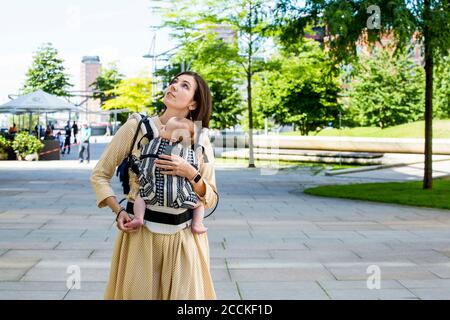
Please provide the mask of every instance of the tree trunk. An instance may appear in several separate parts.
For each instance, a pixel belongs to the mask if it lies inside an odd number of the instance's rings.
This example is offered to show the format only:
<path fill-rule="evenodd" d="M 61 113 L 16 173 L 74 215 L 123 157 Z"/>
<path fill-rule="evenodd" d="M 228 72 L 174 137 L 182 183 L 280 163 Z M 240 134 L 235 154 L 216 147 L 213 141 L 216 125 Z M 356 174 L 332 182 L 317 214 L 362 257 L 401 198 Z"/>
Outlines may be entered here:
<path fill-rule="evenodd" d="M 424 66 L 426 78 L 425 89 L 425 151 L 424 149 L 425 157 L 424 172 L 423 189 L 432 189 L 432 108 L 433 86 L 433 55 L 430 39 L 430 29 L 427 24 L 430 20 L 430 0 L 424 0 L 424 19 L 425 23 L 424 30 L 425 61 L 425 66 Z"/>
<path fill-rule="evenodd" d="M 248 21 L 250 28 L 249 40 L 248 47 L 248 58 L 247 81 L 247 91 L 248 95 L 247 97 L 248 105 L 249 127 L 249 163 L 248 168 L 255 168 L 254 160 L 253 145 L 253 129 L 252 106 L 252 76 L 253 72 L 252 68 L 253 48 L 252 32 L 253 28 L 252 21 L 252 13 L 253 7 L 251 2 L 249 5 L 249 12 Z"/>
<path fill-rule="evenodd" d="M 252 91 L 251 82 L 252 78 L 251 74 L 251 70 L 249 71 L 247 75 L 247 87 L 248 99 L 247 97 L 248 102 L 248 106 L 249 128 L 249 168 L 255 168 L 254 160 L 253 145 L 253 129 L 252 108 Z"/>

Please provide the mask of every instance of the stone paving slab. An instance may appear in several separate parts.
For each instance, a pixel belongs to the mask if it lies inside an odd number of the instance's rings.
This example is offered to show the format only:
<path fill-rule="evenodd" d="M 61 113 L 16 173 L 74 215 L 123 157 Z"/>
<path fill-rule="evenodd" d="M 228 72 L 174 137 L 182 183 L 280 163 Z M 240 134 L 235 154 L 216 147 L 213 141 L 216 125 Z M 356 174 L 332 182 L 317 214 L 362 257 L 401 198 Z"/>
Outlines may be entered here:
<path fill-rule="evenodd" d="M 353 252 L 349 250 L 338 251 L 332 250 L 328 251 L 322 250 L 310 251 L 312 250 L 270 250 L 269 253 L 273 259 L 282 261 L 293 260 L 300 262 L 312 261 L 315 262 L 324 262 L 328 261 L 337 262 L 347 262 L 359 261 L 362 259 Z"/>
<path fill-rule="evenodd" d="M 392 280 L 413 279 L 434 279 L 438 278 L 435 274 L 417 266 L 412 265 L 403 267 L 404 263 L 397 263 L 392 266 L 380 266 L 379 261 L 378 264 L 381 270 L 381 275 L 382 279 Z M 364 280 L 368 278 L 367 268 L 371 265 L 378 265 L 374 262 L 372 263 L 363 263 L 363 265 L 357 266 L 352 266 L 354 265 L 339 267 L 326 264 L 327 268 L 337 280 Z"/>
<path fill-rule="evenodd" d="M 314 280 L 330 280 L 334 279 L 333 275 L 324 268 L 319 266 L 313 267 L 278 267 L 273 264 L 265 264 L 264 268 L 259 268 L 255 267 L 249 268 L 238 268 L 236 267 L 230 268 L 231 277 L 233 281 L 246 281 L 259 282 L 263 280 L 272 282 L 285 281 Z"/>
<path fill-rule="evenodd" d="M 352 290 L 356 289 L 361 290 L 369 290 L 367 287 L 367 280 L 366 279 L 362 280 L 319 280 L 318 282 L 322 288 L 328 292 L 330 290 Z M 409 281 L 407 280 L 399 280 L 401 281 L 394 280 L 390 280 L 382 279 L 380 283 L 380 288 L 385 289 L 403 289 L 407 287 L 403 285 L 403 281 Z M 374 288 L 370 290 L 375 290 Z"/>
<path fill-rule="evenodd" d="M 19 291 L 6 291 L 0 290 L 0 300 L 62 300 L 68 291 L 45 291 L 43 290 L 38 292 L 34 291 L 23 290 Z"/>
<path fill-rule="evenodd" d="M 448 262 L 447 264 L 443 266 L 437 265 L 439 266 L 424 266 L 424 269 L 442 279 L 450 279 L 450 265 Z"/>
<path fill-rule="evenodd" d="M 80 259 L 67 259 L 55 261 L 53 260 L 44 260 L 39 262 L 26 273 L 21 280 L 24 281 L 45 281 L 66 282 L 71 273 L 71 266 L 75 266 L 79 267 L 81 279 L 82 282 L 90 282 L 107 281 L 109 266 L 110 268 L 110 263 L 109 259 L 101 260 L 98 259 L 94 261 L 84 261 Z"/>
<path fill-rule="evenodd" d="M 450 288 L 414 288 L 409 290 L 420 299 L 423 300 L 450 300 Z"/>
<path fill-rule="evenodd" d="M 93 249 L 91 250 L 100 249 L 111 249 L 112 251 L 113 246 L 113 244 L 112 246 L 113 241 L 109 242 L 104 242 L 92 241 L 88 239 L 83 239 L 79 238 L 76 242 L 74 241 L 68 241 L 68 240 L 60 242 L 58 246 L 54 249 L 59 250 L 74 250 Z"/>
<path fill-rule="evenodd" d="M 293 229 L 295 230 L 275 230 L 271 231 L 269 230 L 265 231 L 259 230 L 251 230 L 250 232 L 252 237 L 257 240 L 262 239 L 266 240 L 270 240 L 272 239 L 274 240 L 286 237 L 291 237 L 293 238 L 306 240 L 311 238 L 303 231 L 298 229 Z"/>
<path fill-rule="evenodd" d="M 320 286 L 316 281 L 291 281 L 287 282 L 283 281 L 271 282 L 264 281 L 260 282 L 254 282 L 238 281 L 239 290 L 243 299 L 268 300 L 268 299 L 281 300 L 279 299 L 288 300 L 320 300 L 329 299 L 328 295 Z M 272 290 L 267 290 L 268 287 Z"/>
<path fill-rule="evenodd" d="M 63 300 L 102 300 L 104 296 L 104 292 L 103 290 L 97 291 L 93 291 L 75 290 L 71 290 L 64 296 Z"/>
<path fill-rule="evenodd" d="M 3 249 L 53 249 L 59 245 L 61 241 L 40 241 L 24 240 L 16 241 L 4 240 L 0 240 L 0 248 Z"/>
<path fill-rule="evenodd" d="M 0 257 L 0 262 L 2 258 L 13 258 L 18 259 L 33 258 L 49 260 L 50 259 L 55 259 L 53 260 L 72 258 L 78 259 L 79 258 L 89 258 L 92 254 L 94 250 L 42 250 L 19 250 L 11 249 Z"/>
<path fill-rule="evenodd" d="M 16 268 L 1 268 L 0 271 L 0 282 L 3 281 L 18 281 L 22 279 L 24 275 L 28 270 L 27 268 L 23 269 L 15 267 Z"/>
<path fill-rule="evenodd" d="M 24 229 L 33 230 L 41 228 L 44 224 L 45 223 L 24 223 L 19 220 L 15 220 L 17 221 L 1 221 L 0 228 L 0 230 L 5 229 L 16 230 L 20 229 Z"/>
<path fill-rule="evenodd" d="M 409 290 L 405 288 L 403 289 L 371 289 L 373 290 L 365 289 L 353 289 L 331 290 L 327 290 L 328 295 L 334 300 L 393 300 L 417 300 L 420 298 Z"/>
<path fill-rule="evenodd" d="M 266 249 L 262 249 L 258 250 L 254 249 L 250 252 L 246 249 L 242 249 L 237 248 L 233 249 L 229 249 L 215 250 L 211 252 L 210 251 L 210 256 L 216 258 L 232 258 L 236 257 L 257 258 L 265 258 L 263 257 L 271 258 L 271 256 L 268 250 Z"/>
<path fill-rule="evenodd" d="M 224 247 L 228 249 L 240 249 L 244 248 L 249 251 L 252 250 L 264 250 L 277 249 L 281 248 L 287 250 L 310 250 L 304 244 L 299 241 L 293 242 L 285 242 L 283 238 L 279 239 L 274 239 L 271 241 L 263 239 L 261 240 L 257 239 L 253 239 L 250 241 L 246 241 L 245 245 L 242 243 L 233 239 L 229 239 L 223 242 Z"/>
<path fill-rule="evenodd" d="M 229 299 L 450 299 L 450 211 L 425 208 L 310 196 L 302 193 L 303 188 L 317 185 L 385 181 L 391 179 L 387 171 L 382 171 L 382 180 L 370 174 L 327 176 L 321 173 L 313 175 L 310 169 L 280 170 L 276 175 L 262 175 L 260 169 L 235 168 L 217 168 L 216 177 L 221 198 L 215 214 L 206 220 L 210 245 L 211 271 L 218 298 Z M 0 299 L 102 299 L 109 271 L 111 255 L 117 233 L 114 223 L 114 217 L 109 210 L 97 208 L 89 180 L 89 174 L 96 162 L 83 166 L 69 160 L 51 163 L 0 163 L 0 186 L 0 201 Z M 81 269 L 82 289 L 66 289 L 67 268 L 71 265 L 79 265 Z M 381 271 L 381 289 L 368 290 L 366 283 L 368 277 L 367 266 L 377 264 Z M 115 191 L 120 195 L 120 187 L 115 177 Z M 395 174 L 391 178 L 395 181 L 399 176 Z"/>
<path fill-rule="evenodd" d="M 216 293 L 217 299 L 224 300 L 241 300 L 242 298 L 239 293 L 238 288 L 235 282 L 216 282 L 215 280 L 214 284 L 214 288 Z"/>
<path fill-rule="evenodd" d="M 214 284 L 220 282 L 228 282 L 232 281 L 231 276 L 229 272 L 226 267 L 226 266 L 221 267 L 223 268 L 213 267 L 212 265 L 211 270 L 211 275 L 214 282 Z"/>

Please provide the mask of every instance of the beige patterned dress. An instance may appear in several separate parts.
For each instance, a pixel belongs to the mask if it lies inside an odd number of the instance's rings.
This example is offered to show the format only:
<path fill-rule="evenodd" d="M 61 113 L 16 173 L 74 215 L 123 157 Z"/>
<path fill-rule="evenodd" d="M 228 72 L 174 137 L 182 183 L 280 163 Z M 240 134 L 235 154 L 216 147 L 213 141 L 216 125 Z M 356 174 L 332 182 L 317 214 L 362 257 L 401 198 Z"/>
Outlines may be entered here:
<path fill-rule="evenodd" d="M 207 233 L 201 234 L 192 234 L 190 226 L 172 234 L 166 234 L 153 232 L 143 226 L 136 233 L 126 233 L 119 231 L 115 243 L 108 282 L 105 292 L 105 299 L 216 299 L 215 293 L 210 272 L 210 263 Z M 96 194 L 97 204 L 100 208 L 106 206 L 104 199 L 115 195 L 111 187 L 110 181 L 114 174 L 116 168 L 126 156 L 131 147 L 133 137 L 136 131 L 138 123 L 138 115 L 132 115 L 128 121 L 120 128 L 98 162 L 91 175 L 91 181 Z M 206 185 L 206 194 L 199 198 L 208 209 L 215 206 L 217 199 L 212 147 L 208 138 L 201 142 L 205 148 L 205 155 L 209 162 L 199 159 L 200 171 Z M 133 201 L 139 190 L 139 186 L 136 175 L 130 171 L 130 192 L 127 200 Z M 158 117 L 154 115 L 152 119 L 159 129 L 161 123 Z M 132 154 L 139 156 L 139 150 L 135 147 Z M 142 134 L 138 134 L 137 141 L 141 138 Z"/>

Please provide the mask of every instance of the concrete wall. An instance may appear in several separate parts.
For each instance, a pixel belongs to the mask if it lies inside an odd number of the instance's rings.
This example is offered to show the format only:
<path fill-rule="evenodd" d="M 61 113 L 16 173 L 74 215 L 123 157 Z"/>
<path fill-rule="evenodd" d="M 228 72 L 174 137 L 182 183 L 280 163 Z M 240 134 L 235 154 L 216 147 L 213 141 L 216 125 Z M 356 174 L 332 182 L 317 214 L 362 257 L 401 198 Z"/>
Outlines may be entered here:
<path fill-rule="evenodd" d="M 417 153 L 422 154 L 424 151 L 424 139 L 394 138 L 371 138 L 349 137 L 329 137 L 307 136 L 300 136 L 254 135 L 254 146 L 262 148 L 266 147 L 271 148 L 289 149 L 324 150 L 362 152 L 397 153 Z M 212 137 L 215 147 L 239 148 L 248 147 L 248 136 L 217 135 Z M 433 154 L 450 155 L 450 139 L 433 139 Z"/>

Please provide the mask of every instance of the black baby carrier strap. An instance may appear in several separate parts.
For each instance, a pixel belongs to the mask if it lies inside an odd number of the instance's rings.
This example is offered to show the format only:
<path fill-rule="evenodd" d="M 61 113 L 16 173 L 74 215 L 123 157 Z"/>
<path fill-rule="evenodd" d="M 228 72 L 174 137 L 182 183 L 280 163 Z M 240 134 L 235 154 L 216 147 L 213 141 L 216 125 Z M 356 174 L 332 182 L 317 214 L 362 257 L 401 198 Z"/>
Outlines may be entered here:
<path fill-rule="evenodd" d="M 129 178 L 129 169 L 136 169 L 132 167 L 134 162 L 132 158 L 132 151 L 134 147 L 139 133 L 143 124 L 145 130 L 143 136 L 140 140 L 138 144 L 138 148 L 140 148 L 140 144 L 143 138 L 147 138 L 149 141 L 153 139 L 153 131 L 150 125 L 150 121 L 148 117 L 144 115 L 140 115 L 141 117 L 137 129 L 133 138 L 131 146 L 129 152 L 127 156 L 118 167 L 116 172 L 116 176 L 118 176 L 123 188 L 123 194 L 127 196 L 130 191 Z M 121 202 L 125 199 L 123 199 L 119 202 Z"/>

